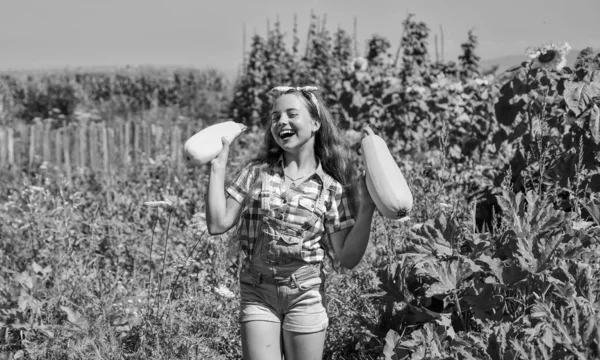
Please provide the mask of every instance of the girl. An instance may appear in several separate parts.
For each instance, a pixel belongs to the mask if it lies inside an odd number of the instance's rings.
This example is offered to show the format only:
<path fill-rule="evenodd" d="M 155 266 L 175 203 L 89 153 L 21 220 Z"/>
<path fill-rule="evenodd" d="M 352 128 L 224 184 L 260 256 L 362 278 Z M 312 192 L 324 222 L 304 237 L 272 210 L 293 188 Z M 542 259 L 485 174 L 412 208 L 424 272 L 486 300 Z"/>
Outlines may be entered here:
<path fill-rule="evenodd" d="M 375 206 L 367 191 L 363 176 L 352 182 L 353 170 L 350 165 L 349 151 L 343 144 L 342 135 L 329 111 L 314 93 L 315 87 L 290 88 L 277 86 L 262 151 L 257 158 L 246 165 L 226 190 L 224 184 L 229 145 L 227 140 L 223 138 L 223 150 L 211 163 L 207 200 L 207 225 L 210 234 L 222 234 L 238 223 L 237 234 L 246 257 L 240 277 L 241 304 L 240 317 L 244 359 L 281 359 L 284 353 L 287 360 L 322 358 L 328 319 L 325 306 L 323 261 L 325 255 L 336 257 L 343 266 L 351 269 L 359 263 L 366 249 Z M 355 199 L 356 206 L 350 206 L 350 199 Z"/>

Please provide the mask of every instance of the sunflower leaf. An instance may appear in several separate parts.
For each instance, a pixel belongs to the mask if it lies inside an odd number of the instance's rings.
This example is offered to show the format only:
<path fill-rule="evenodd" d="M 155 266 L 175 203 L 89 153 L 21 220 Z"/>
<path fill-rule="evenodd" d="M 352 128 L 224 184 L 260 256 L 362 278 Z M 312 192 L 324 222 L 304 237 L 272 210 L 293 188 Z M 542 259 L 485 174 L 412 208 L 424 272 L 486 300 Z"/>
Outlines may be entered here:
<path fill-rule="evenodd" d="M 571 82 L 570 81 L 565 83 L 564 98 L 569 109 L 577 116 L 578 116 L 587 109 L 593 98 L 600 95 L 600 85 L 597 83 L 589 83 L 591 84 Z"/>

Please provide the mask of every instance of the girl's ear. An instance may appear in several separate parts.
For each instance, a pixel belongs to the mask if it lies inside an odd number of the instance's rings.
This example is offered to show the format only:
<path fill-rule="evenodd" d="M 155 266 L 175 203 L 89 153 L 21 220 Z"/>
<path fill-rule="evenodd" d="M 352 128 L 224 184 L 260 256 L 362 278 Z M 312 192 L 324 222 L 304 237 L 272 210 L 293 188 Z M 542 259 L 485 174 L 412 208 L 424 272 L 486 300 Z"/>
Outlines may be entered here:
<path fill-rule="evenodd" d="M 318 121 L 313 119 L 312 122 L 312 132 L 315 133 L 320 129 L 321 125 L 322 124 Z"/>

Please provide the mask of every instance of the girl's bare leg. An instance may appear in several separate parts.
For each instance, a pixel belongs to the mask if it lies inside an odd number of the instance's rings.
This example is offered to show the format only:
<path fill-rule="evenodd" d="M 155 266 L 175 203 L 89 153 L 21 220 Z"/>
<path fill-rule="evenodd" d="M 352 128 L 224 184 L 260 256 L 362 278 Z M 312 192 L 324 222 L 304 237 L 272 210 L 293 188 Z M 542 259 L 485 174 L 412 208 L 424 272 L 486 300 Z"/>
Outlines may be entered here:
<path fill-rule="evenodd" d="M 313 333 L 298 333 L 286 331 L 283 331 L 283 336 L 286 360 L 321 360 L 323 355 L 324 345 L 326 334 L 326 330 Z"/>
<path fill-rule="evenodd" d="M 243 356 L 245 360 L 281 360 L 283 356 L 283 349 L 281 345 L 281 323 L 261 321 L 249 321 L 241 324 L 241 331 Z"/>

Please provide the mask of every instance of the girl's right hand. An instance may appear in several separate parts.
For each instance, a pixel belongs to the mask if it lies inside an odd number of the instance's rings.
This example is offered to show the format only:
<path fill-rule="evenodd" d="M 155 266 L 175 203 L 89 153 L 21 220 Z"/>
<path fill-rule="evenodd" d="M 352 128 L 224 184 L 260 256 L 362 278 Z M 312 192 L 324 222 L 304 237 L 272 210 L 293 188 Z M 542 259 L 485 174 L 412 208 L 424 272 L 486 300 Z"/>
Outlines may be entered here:
<path fill-rule="evenodd" d="M 221 139 L 223 147 L 215 159 L 211 160 L 210 165 L 211 163 L 211 168 L 216 169 L 225 169 L 225 168 L 227 164 L 229 149 L 230 142 L 229 141 L 226 137 L 222 137 Z"/>

